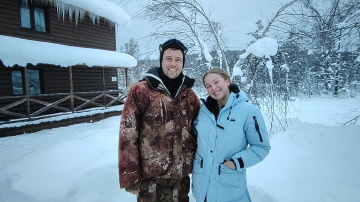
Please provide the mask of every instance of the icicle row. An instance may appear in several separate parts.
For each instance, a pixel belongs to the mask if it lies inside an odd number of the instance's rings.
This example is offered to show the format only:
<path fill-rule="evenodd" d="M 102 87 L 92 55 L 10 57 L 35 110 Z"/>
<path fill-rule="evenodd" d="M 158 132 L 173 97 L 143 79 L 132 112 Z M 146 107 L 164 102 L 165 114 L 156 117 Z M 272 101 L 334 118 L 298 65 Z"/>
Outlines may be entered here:
<path fill-rule="evenodd" d="M 70 15 L 69 16 L 70 21 L 72 21 L 74 16 L 76 27 L 77 25 L 79 20 L 81 21 L 85 19 L 86 13 L 87 11 L 81 8 L 70 5 L 65 3 L 60 0 L 46 0 L 51 3 L 52 3 L 57 10 L 57 15 L 59 19 L 65 20 L 66 14 Z M 89 16 L 90 20 L 91 20 L 95 26 L 96 21 L 99 26 L 100 21 L 100 16 L 97 15 L 93 13 L 88 12 Z M 111 21 L 107 19 L 106 20 L 110 26 L 114 26 L 116 24 Z M 27 2 L 26 0 L 22 0 L 22 1 L 26 1 Z"/>

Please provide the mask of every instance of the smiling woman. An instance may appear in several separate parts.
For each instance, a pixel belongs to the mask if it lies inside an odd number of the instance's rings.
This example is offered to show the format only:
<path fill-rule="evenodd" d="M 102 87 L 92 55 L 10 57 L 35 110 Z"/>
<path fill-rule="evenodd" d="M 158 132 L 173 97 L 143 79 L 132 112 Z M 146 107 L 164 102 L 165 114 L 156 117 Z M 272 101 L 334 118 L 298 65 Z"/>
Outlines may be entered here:
<path fill-rule="evenodd" d="M 270 144 L 265 122 L 259 110 L 253 105 L 249 103 L 246 94 L 236 85 L 231 83 L 230 76 L 223 69 L 211 69 L 203 76 L 203 83 L 208 92 L 209 96 L 203 103 L 198 116 L 194 123 L 194 129 L 196 132 L 198 145 L 195 157 L 192 178 L 193 180 L 192 189 L 194 197 L 197 201 L 228 201 L 247 202 L 251 201 L 250 195 L 248 190 L 246 176 L 246 170 L 262 161 L 269 154 Z"/>

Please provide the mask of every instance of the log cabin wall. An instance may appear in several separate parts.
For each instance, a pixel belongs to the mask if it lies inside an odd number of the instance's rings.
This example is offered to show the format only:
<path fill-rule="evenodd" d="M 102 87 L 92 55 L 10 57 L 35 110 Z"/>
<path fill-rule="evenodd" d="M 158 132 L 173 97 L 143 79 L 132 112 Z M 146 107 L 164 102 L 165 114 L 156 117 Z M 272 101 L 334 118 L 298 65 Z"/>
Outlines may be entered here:
<path fill-rule="evenodd" d="M 68 111 L 73 111 L 102 106 L 120 104 L 120 101 L 114 102 L 119 95 L 117 79 L 117 68 L 92 67 L 90 68 L 85 66 L 63 67 L 47 64 L 38 64 L 35 66 L 29 64 L 25 67 L 20 67 L 16 65 L 10 68 L 3 65 L 0 57 L 0 121 L 7 121 L 22 118 L 29 119 L 31 114 L 39 113 L 33 117 Z M 4 35 L 9 36 L 32 40 L 48 42 L 65 45 L 90 48 L 100 49 L 112 51 L 116 51 L 115 32 L 115 28 L 102 18 L 94 24 L 87 14 L 84 20 L 78 20 L 77 24 L 67 16 L 59 18 L 56 8 L 45 0 L 35 0 L 29 1 L 29 5 L 43 7 L 45 12 L 47 28 L 47 32 L 41 32 L 26 28 L 21 27 L 20 4 L 21 0 L 0 0 L 0 35 Z M 38 94 L 26 95 L 27 90 L 25 85 L 26 81 L 24 80 L 26 72 L 32 70 L 38 70 L 41 90 Z M 22 77 L 23 92 L 14 94 L 13 77 L 13 71 L 17 71 Z M 42 111 L 47 103 L 55 106 Z M 84 102 L 91 102 L 85 105 Z"/>
<path fill-rule="evenodd" d="M 77 26 L 74 19 L 70 20 L 68 15 L 64 17 L 64 21 L 62 17 L 59 18 L 56 8 L 49 3 L 42 3 L 42 1 L 29 1 L 30 4 L 39 5 L 45 8 L 45 14 L 48 18 L 48 32 L 41 32 L 26 28 L 21 27 L 20 4 L 20 0 L 0 0 L 0 35 L 4 35 L 39 41 L 49 42 L 72 46 L 92 48 L 115 51 L 116 50 L 115 33 L 115 27 L 110 25 L 104 18 L 100 18 L 100 22 L 92 22 L 87 14 L 84 20 L 78 20 Z"/>

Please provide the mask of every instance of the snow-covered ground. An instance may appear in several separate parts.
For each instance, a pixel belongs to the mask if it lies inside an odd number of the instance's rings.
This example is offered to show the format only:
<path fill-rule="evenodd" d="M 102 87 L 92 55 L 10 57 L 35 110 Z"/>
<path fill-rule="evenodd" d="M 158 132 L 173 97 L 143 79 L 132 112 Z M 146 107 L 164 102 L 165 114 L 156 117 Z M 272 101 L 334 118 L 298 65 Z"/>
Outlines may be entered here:
<path fill-rule="evenodd" d="M 269 155 L 264 161 L 248 170 L 248 182 L 250 193 L 254 202 L 307 202 L 360 201 L 360 176 L 359 172 L 360 164 L 360 124 L 344 126 L 340 125 L 356 113 L 352 111 L 356 109 L 359 115 L 360 98 L 347 99 L 317 98 L 308 100 L 299 100 L 295 102 L 296 110 L 292 113 L 295 117 L 286 131 L 280 132 L 270 137 L 272 149 Z M 127 202 L 136 201 L 136 197 L 119 188 L 118 182 L 117 161 L 118 134 L 120 117 L 111 117 L 99 122 L 78 124 L 66 127 L 51 129 L 12 137 L 0 138 L 0 202 L 7 202 L 117 202 L 122 201 Z M 194 201 L 190 193 L 191 201 Z"/>

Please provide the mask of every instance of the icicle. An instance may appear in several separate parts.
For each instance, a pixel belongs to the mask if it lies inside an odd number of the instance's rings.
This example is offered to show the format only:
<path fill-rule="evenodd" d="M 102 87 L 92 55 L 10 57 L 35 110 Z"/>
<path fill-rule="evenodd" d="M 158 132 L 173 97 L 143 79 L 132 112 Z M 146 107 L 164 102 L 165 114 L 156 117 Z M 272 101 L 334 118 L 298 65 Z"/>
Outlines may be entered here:
<path fill-rule="evenodd" d="M 67 9 L 68 11 L 68 5 L 58 0 L 54 0 L 54 3 L 57 9 L 57 14 L 58 18 L 61 18 L 62 17 L 63 22 L 65 19 L 65 14 Z"/>
<path fill-rule="evenodd" d="M 86 11 L 82 9 L 78 8 L 76 8 L 78 11 L 77 10 L 78 14 L 78 18 L 76 19 L 77 21 L 76 22 L 76 26 L 79 18 L 80 22 L 81 21 L 85 19 L 85 17 Z"/>
<path fill-rule="evenodd" d="M 70 21 L 72 22 L 73 18 L 74 11 L 74 7 L 72 6 L 71 5 L 68 9 L 68 13 Z"/>
<path fill-rule="evenodd" d="M 75 23 L 77 27 L 79 16 L 80 18 L 80 10 L 77 8 L 76 7 L 74 13 L 75 11 Z"/>
<path fill-rule="evenodd" d="M 85 19 L 86 15 L 87 12 L 88 12 L 90 20 L 92 21 L 95 26 L 96 20 L 98 25 L 100 24 L 100 20 L 101 16 L 89 12 L 81 8 L 68 4 L 65 3 L 60 0 L 45 0 L 45 1 L 50 3 L 50 5 L 52 4 L 55 8 L 56 6 L 57 14 L 58 18 L 63 20 L 64 22 L 67 13 L 71 22 L 74 18 L 75 20 L 76 27 L 77 25 L 79 20 L 81 21 Z M 107 19 L 106 20 L 110 26 L 115 26 L 115 23 Z M 27 5 L 28 0 L 21 0 L 21 2 L 26 4 Z"/>
<path fill-rule="evenodd" d="M 88 15 L 89 13 L 89 17 L 93 24 L 95 24 L 96 17 L 95 14 L 89 12 Z"/>

